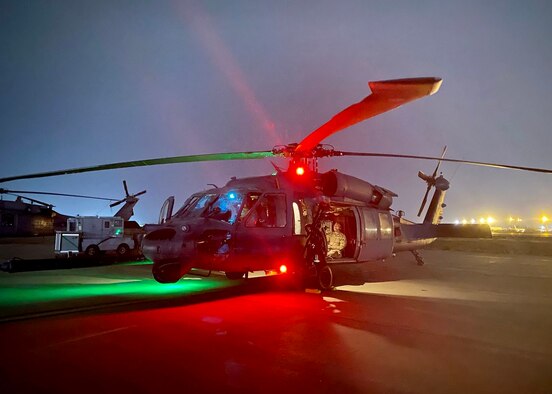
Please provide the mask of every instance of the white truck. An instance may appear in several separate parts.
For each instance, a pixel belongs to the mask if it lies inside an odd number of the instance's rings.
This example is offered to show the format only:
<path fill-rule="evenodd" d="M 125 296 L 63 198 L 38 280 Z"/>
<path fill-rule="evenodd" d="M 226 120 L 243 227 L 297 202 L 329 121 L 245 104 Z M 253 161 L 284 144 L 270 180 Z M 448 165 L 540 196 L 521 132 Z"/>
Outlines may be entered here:
<path fill-rule="evenodd" d="M 125 220 L 121 217 L 76 216 L 76 217 L 67 219 L 67 231 L 56 231 L 55 244 L 55 253 L 56 257 L 66 257 L 75 256 L 82 253 L 89 257 L 94 257 L 98 256 L 103 252 L 114 252 L 120 257 L 129 255 L 132 250 L 138 248 L 142 232 L 140 228 L 136 229 L 132 228 L 125 232 Z"/>

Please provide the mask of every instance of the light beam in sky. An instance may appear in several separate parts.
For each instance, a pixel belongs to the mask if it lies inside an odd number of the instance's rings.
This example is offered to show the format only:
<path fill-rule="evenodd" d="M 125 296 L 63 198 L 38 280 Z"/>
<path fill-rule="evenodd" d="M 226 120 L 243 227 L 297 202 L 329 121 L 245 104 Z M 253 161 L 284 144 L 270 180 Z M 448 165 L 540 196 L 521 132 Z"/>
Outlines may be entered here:
<path fill-rule="evenodd" d="M 248 110 L 259 124 L 262 130 L 266 132 L 270 138 L 269 142 L 275 145 L 282 143 L 281 139 L 276 132 L 275 125 L 270 116 L 255 95 L 237 61 L 233 55 L 229 50 L 217 32 L 209 15 L 203 10 L 199 4 L 190 4 L 184 9 L 181 8 L 181 12 L 191 27 L 214 64 L 227 79 L 231 87 L 244 103 Z"/>

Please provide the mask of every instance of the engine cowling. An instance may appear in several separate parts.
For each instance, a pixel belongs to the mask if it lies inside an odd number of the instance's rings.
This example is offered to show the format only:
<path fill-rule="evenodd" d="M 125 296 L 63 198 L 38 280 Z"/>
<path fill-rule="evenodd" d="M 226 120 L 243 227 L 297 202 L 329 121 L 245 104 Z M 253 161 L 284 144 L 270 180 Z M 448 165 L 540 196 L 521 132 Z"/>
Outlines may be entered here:
<path fill-rule="evenodd" d="M 384 210 L 389 209 L 396 194 L 386 189 L 376 185 L 373 185 L 361 179 L 332 170 L 321 175 L 321 182 L 323 194 L 329 197 L 340 197 L 349 198 L 358 201 L 364 202 Z"/>

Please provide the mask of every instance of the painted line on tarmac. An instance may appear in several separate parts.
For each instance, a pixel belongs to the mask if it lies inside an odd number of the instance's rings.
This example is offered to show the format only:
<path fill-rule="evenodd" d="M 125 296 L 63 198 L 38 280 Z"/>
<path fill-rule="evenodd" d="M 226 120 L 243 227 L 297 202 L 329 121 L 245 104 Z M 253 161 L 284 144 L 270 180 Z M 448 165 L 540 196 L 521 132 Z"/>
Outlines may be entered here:
<path fill-rule="evenodd" d="M 143 299 L 136 300 L 120 302 L 116 302 L 94 305 L 63 309 L 58 309 L 47 311 L 4 317 L 0 318 L 0 323 L 6 323 L 48 317 L 91 311 L 115 307 L 125 306 L 143 303 L 149 303 L 161 300 Z"/>
<path fill-rule="evenodd" d="M 137 327 L 137 325 L 130 325 L 132 326 L 122 327 L 118 328 L 99 332 L 75 338 L 60 342 L 53 343 L 43 347 L 40 349 L 42 350 L 73 343 L 89 339 L 98 337 L 104 335 L 110 334 L 132 328 Z"/>

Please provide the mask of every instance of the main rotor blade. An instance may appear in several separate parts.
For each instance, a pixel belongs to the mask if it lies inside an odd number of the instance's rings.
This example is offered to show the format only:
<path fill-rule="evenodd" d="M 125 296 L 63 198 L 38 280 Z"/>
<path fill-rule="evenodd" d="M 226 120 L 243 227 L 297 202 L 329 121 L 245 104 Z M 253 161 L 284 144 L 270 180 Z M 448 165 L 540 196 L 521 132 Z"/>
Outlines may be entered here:
<path fill-rule="evenodd" d="M 54 207 L 54 205 L 46 203 L 42 201 L 34 199 L 16 194 L 8 192 L 4 192 L 4 194 L 6 194 L 18 197 L 19 198 L 25 199 L 30 201 L 36 203 L 40 204 L 46 207 Z"/>
<path fill-rule="evenodd" d="M 497 168 L 517 170 L 535 172 L 552 174 L 552 169 L 511 165 L 505 164 L 484 162 L 456 159 L 426 156 L 396 154 L 394 154 L 363 152 L 348 152 L 336 151 L 333 156 L 350 156 L 373 157 L 399 158 L 406 159 L 439 160 L 449 162 L 465 164 L 479 166 Z"/>
<path fill-rule="evenodd" d="M 420 98 L 437 92 L 442 82 L 440 78 L 429 77 L 427 78 L 416 78 L 378 81 L 368 82 L 372 93 L 361 101 L 350 106 L 337 114 L 327 122 L 311 133 L 298 144 L 295 152 L 308 152 L 318 145 L 321 141 L 333 134 L 348 127 L 367 119 L 373 117 Z"/>
<path fill-rule="evenodd" d="M 445 155 L 447 150 L 447 146 L 445 145 L 442 153 L 441 156 L 440 160 L 439 160 L 435 169 L 432 176 L 432 177 L 434 180 L 437 175 L 438 171 L 443 158 L 444 158 Z"/>
<path fill-rule="evenodd" d="M 269 157 L 280 156 L 270 151 L 254 151 L 252 152 L 240 152 L 220 153 L 196 155 L 180 156 L 131 161 L 114 163 L 93 166 L 37 173 L 0 178 L 0 183 L 14 180 L 39 178 L 70 174 L 99 171 L 124 168 L 135 167 L 191 162 L 215 161 L 232 160 L 242 160 L 259 159 Z"/>
<path fill-rule="evenodd" d="M 70 194 L 63 193 L 47 192 L 26 191 L 20 190 L 9 190 L 0 188 L 0 194 L 7 193 L 5 194 L 15 193 L 28 194 L 45 195 L 49 195 L 67 197 L 84 198 L 89 199 L 93 199 L 109 201 L 116 201 L 116 199 L 107 198 L 91 196 L 84 195 Z"/>

